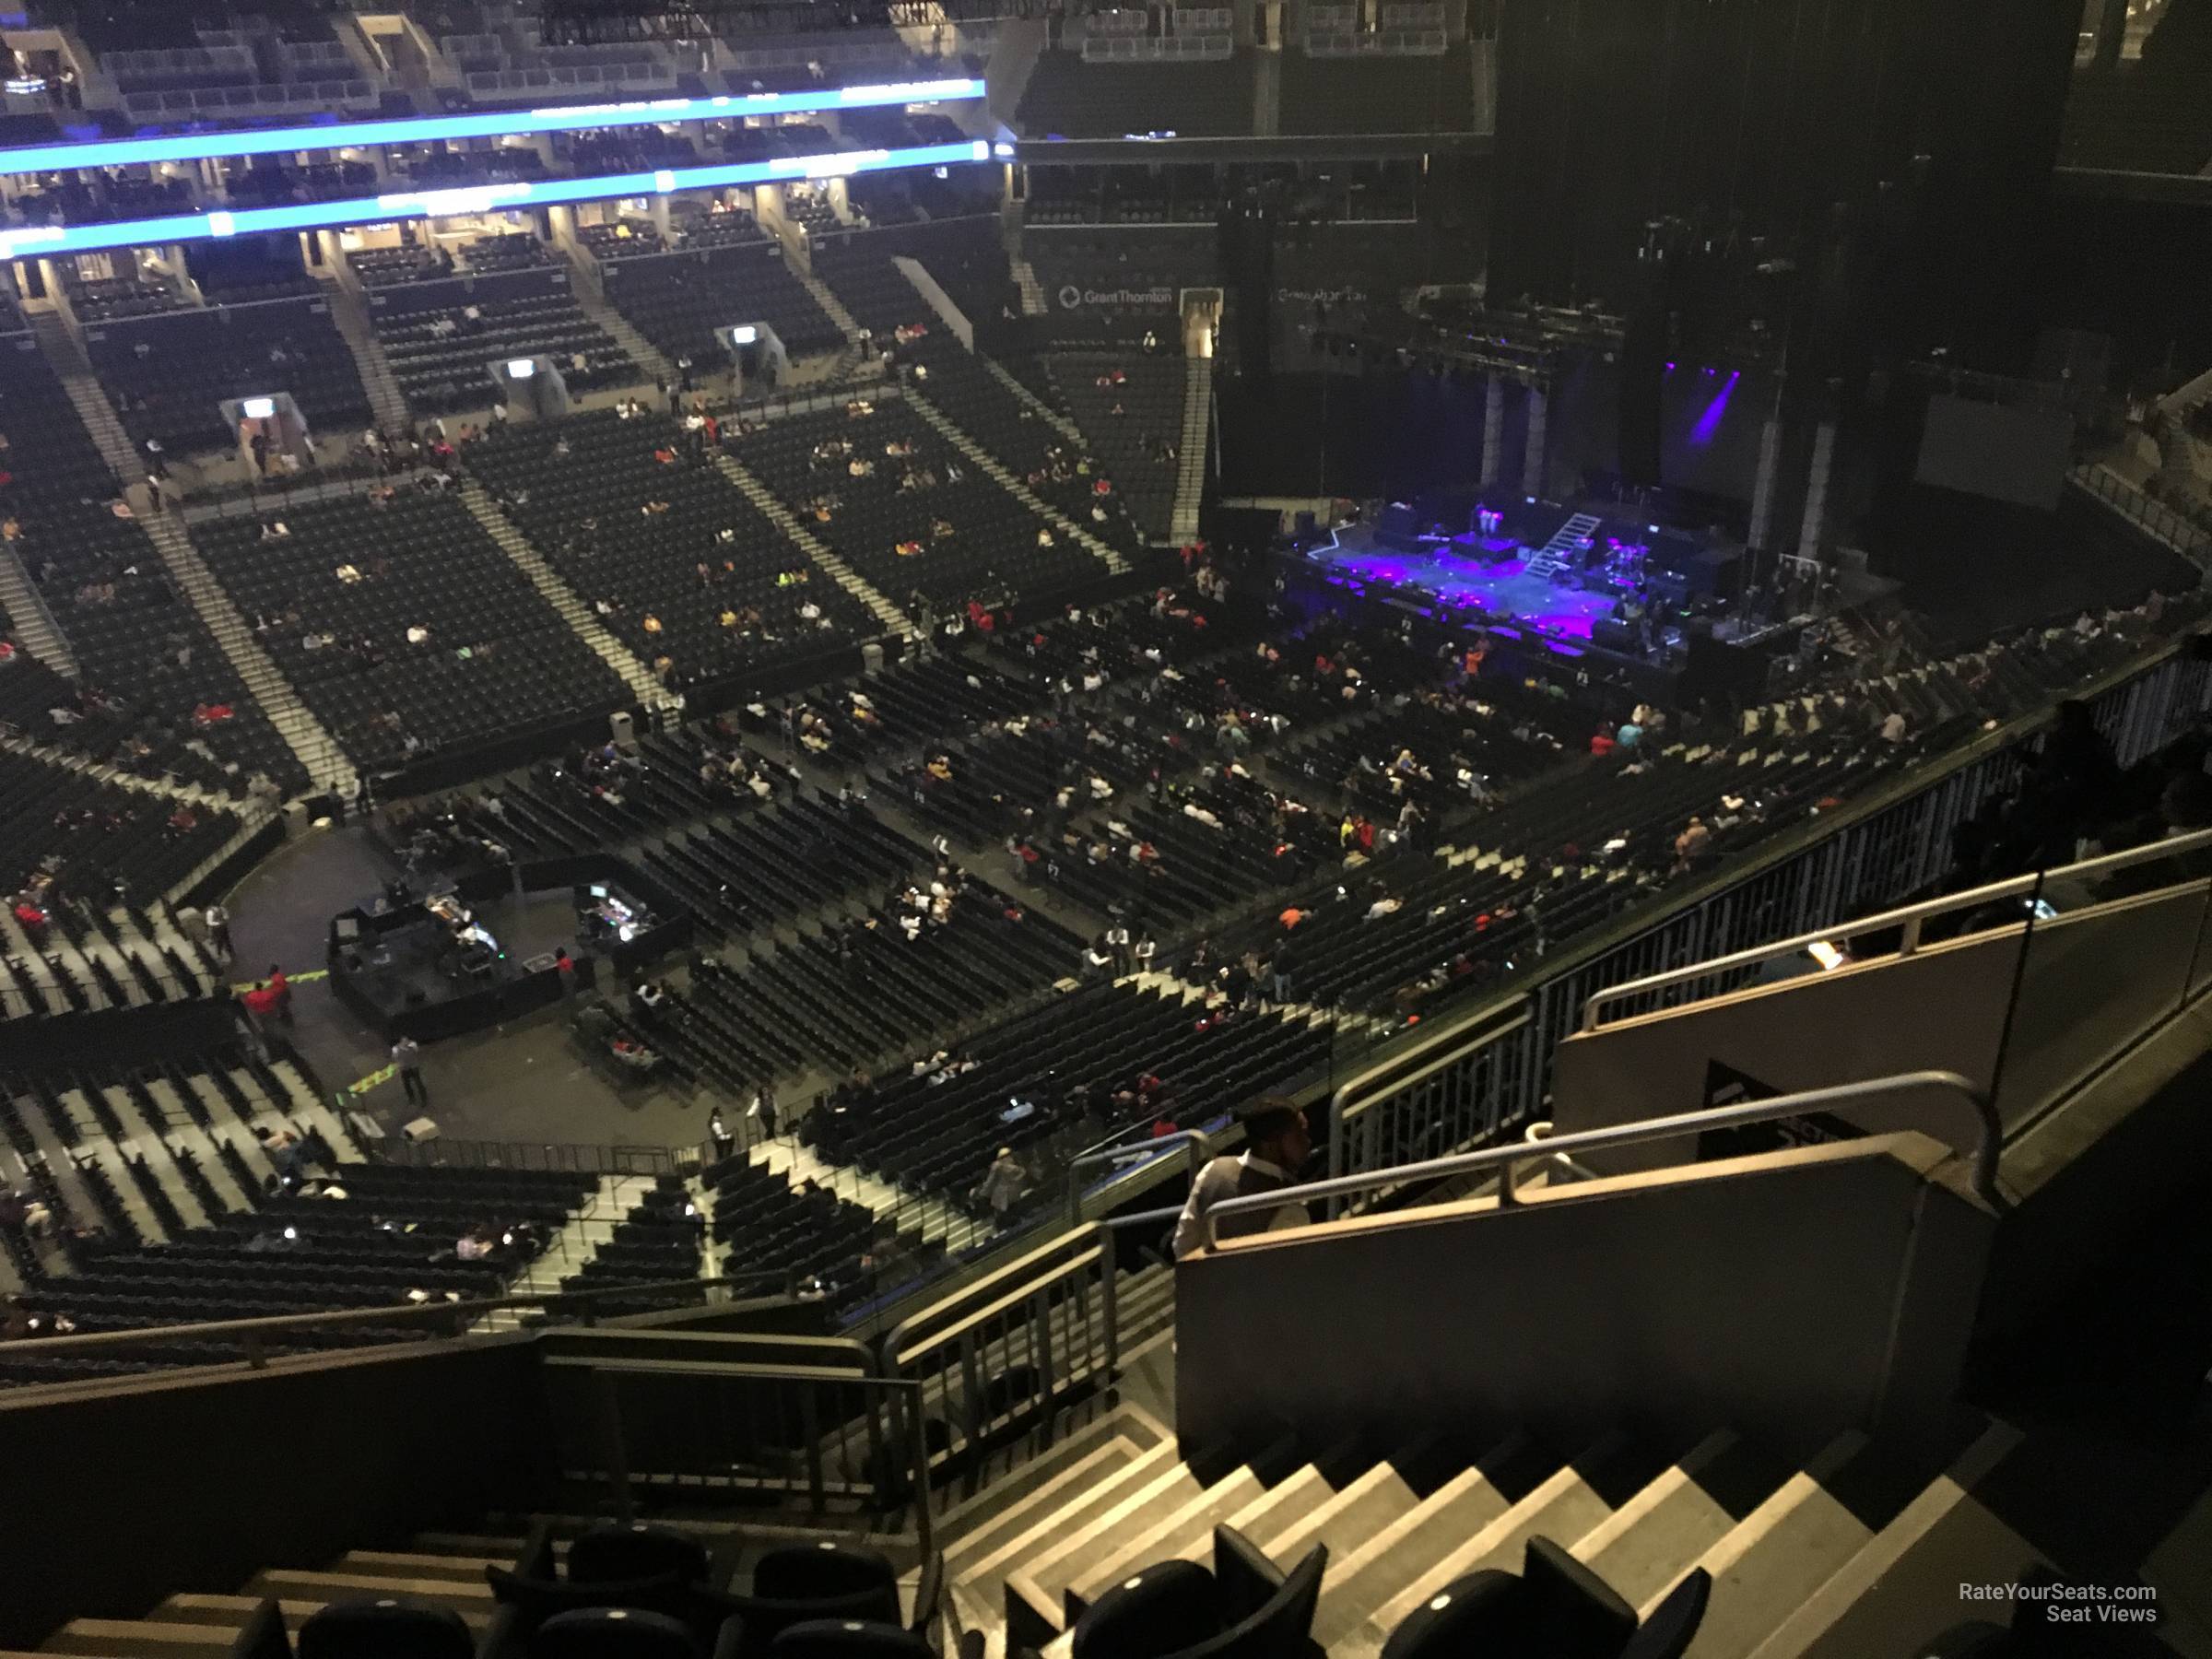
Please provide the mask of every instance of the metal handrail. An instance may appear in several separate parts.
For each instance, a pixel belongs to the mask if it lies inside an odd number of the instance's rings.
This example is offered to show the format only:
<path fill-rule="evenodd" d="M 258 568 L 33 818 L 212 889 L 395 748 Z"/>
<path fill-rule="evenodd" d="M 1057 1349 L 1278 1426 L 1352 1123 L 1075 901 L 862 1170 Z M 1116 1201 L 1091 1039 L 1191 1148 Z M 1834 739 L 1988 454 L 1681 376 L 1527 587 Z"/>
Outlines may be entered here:
<path fill-rule="evenodd" d="M 248 1365 L 257 1370 L 268 1363 L 264 1343 L 288 1331 L 392 1323 L 467 1322 L 494 1312 L 629 1300 L 691 1290 L 728 1289 L 752 1295 L 798 1295 L 795 1274 L 787 1269 L 736 1278 L 702 1278 L 661 1281 L 579 1291 L 540 1292 L 454 1301 L 431 1301 L 176 1324 L 146 1325 L 126 1330 L 77 1333 L 10 1341 L 5 1350 L 9 1357 L 41 1353 L 76 1354 L 98 1349 L 237 1337 L 242 1340 Z"/>
<path fill-rule="evenodd" d="M 1180 1145 L 1187 1149 L 1194 1182 L 1212 1153 L 1212 1139 L 1201 1129 L 1187 1129 L 1142 1142 L 1134 1142 L 1116 1147 L 1102 1147 L 1078 1155 L 1067 1167 L 1067 1219 L 1072 1226 L 1082 1222 L 1083 1183 L 1080 1177 L 1085 1169 L 1115 1168 L 1130 1161 L 1166 1152 Z"/>
<path fill-rule="evenodd" d="M 1208 1253 L 1218 1248 L 1217 1227 L 1221 1216 L 1277 1210 L 1288 1205 L 1355 1194 L 1384 1186 L 1500 1169 L 1500 1203 L 1503 1206 L 1518 1203 L 1512 1167 L 1532 1157 L 1552 1157 L 1621 1147 L 1687 1134 L 1771 1122 L 1808 1111 L 1927 1088 L 1941 1088 L 1960 1096 L 1975 1112 L 1980 1131 L 1974 1152 L 1971 1182 L 1978 1197 L 2000 1213 L 2009 1207 L 1995 1185 L 2002 1135 L 1992 1101 L 1965 1077 L 1954 1072 L 1930 1070 L 1799 1092 L 1738 1106 L 1698 1111 L 1551 1137 L 1540 1142 L 1540 1152 L 1521 1142 L 1384 1170 L 1335 1178 L 1218 1202 L 1202 1217 L 1202 1249 Z"/>
<path fill-rule="evenodd" d="M 2008 898 L 2030 894 L 2053 881 L 2077 881 L 2139 864 L 2153 862 L 2212 847 L 2212 831 L 2201 831 L 2085 860 L 2055 869 L 2005 878 L 1978 888 L 1911 905 L 1606 987 L 1593 994 L 1585 1005 L 1579 1030 L 1586 1033 L 1598 1029 L 1601 1009 L 1614 1002 L 1735 969 L 1759 965 L 1798 952 L 1816 943 L 1833 942 L 1900 927 L 1904 935 L 1891 959 L 1912 955 L 1920 947 L 1921 924 L 1930 917 L 1974 910 Z M 2173 884 L 2176 888 L 2196 884 L 2193 881 Z"/>

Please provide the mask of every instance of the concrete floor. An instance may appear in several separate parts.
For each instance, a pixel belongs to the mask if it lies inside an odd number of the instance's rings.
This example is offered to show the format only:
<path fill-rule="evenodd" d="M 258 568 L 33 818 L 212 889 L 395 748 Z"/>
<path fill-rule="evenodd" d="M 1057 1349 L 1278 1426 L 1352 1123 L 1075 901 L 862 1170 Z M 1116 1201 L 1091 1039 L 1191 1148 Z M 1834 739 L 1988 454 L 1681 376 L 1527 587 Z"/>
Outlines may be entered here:
<path fill-rule="evenodd" d="M 432 1114 L 447 1137 L 539 1142 L 667 1147 L 703 1141 L 708 1101 L 681 1088 L 617 1084 L 583 1060 L 567 1040 L 565 1010 L 550 1007 L 512 1022 L 428 1046 L 423 1059 Z M 396 871 L 359 826 L 310 830 L 280 849 L 228 895 L 240 982 L 279 963 L 292 975 L 324 969 L 330 917 L 371 896 Z M 343 1089 L 389 1064 L 384 1041 L 338 999 L 325 980 L 298 985 L 290 1037 L 329 1089 Z M 371 1085 L 353 1103 L 390 1131 L 415 1115 L 394 1080 Z M 543 933 L 542 917 L 533 912 L 524 931 L 531 939 Z"/>

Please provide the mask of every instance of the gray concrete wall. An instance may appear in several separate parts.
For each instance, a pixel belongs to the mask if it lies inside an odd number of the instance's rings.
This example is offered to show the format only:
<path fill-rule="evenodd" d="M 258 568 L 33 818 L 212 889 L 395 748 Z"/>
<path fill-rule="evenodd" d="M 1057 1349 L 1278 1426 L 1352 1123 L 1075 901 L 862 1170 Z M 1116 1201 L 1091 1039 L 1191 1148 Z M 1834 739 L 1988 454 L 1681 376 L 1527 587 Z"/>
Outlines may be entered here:
<path fill-rule="evenodd" d="M 1354 1431 L 1390 1444 L 1434 1429 L 1479 1442 L 1521 1428 L 1564 1446 L 1631 1423 L 1688 1437 L 1723 1424 L 1806 1453 L 1846 1427 L 1909 1435 L 1936 1423 L 1954 1396 L 1995 1218 L 1935 1173 L 1948 1153 L 1924 1135 L 1887 1136 L 1539 1191 L 1512 1209 L 1482 1200 L 1238 1241 L 1178 1266 L 1177 1427 L 1186 1444 L 1215 1446 L 1290 1427 L 1318 1444 Z"/>

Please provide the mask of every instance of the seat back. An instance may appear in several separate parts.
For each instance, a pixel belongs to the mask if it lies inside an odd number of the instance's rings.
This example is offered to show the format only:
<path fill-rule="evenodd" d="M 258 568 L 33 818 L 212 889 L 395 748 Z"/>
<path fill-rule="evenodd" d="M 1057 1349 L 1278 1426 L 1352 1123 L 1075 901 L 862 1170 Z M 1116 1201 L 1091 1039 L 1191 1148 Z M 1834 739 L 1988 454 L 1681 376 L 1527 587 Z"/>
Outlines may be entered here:
<path fill-rule="evenodd" d="M 1523 1573 L 1531 1638 L 1545 1651 L 1559 1659 L 1615 1659 L 1638 1628 L 1636 1612 L 1606 1581 L 1551 1539 L 1536 1536 L 1527 1541 Z"/>
<path fill-rule="evenodd" d="M 679 1619 L 662 1613 L 621 1607 L 578 1608 L 547 1618 L 528 1640 L 528 1659 L 697 1659 L 698 1649 L 690 1628 Z"/>
<path fill-rule="evenodd" d="M 1191 1649 L 1220 1633 L 1222 1623 L 1214 1577 L 1205 1568 L 1188 1561 L 1173 1560 L 1145 1568 L 1102 1594 L 1077 1619 L 1072 1643 L 1073 1659 L 1156 1659 Z"/>
<path fill-rule="evenodd" d="M 755 1567 L 751 1594 L 758 1599 L 797 1602 L 841 1598 L 888 1591 L 891 1597 L 890 1621 L 897 1622 L 897 1573 L 889 1559 L 877 1551 L 827 1539 L 818 1544 L 792 1546 L 765 1552 Z"/>
<path fill-rule="evenodd" d="M 1681 1659 L 1698 1632 L 1711 1592 L 1711 1575 L 1701 1567 L 1688 1573 L 1652 1613 L 1620 1653 L 1620 1659 Z"/>
<path fill-rule="evenodd" d="M 1248 1618 L 1212 1639 L 1184 1650 L 1178 1659 L 1289 1659 L 1306 1650 L 1328 1556 L 1327 1546 L 1317 1544 L 1286 1576 L 1274 1596 Z"/>
<path fill-rule="evenodd" d="M 672 1575 L 657 1575 L 648 1579 L 589 1583 L 526 1577 L 493 1566 L 485 1571 L 498 1602 L 516 1609 L 517 1634 L 528 1638 L 546 1620 L 570 1611 L 605 1607 L 619 1607 L 655 1612 L 684 1619 L 690 1612 L 686 1586 Z"/>
<path fill-rule="evenodd" d="M 300 1628 L 297 1643 L 300 1659 L 474 1659 L 476 1646 L 466 1625 L 456 1610 L 393 1597 L 331 1604 L 315 1612 Z"/>
<path fill-rule="evenodd" d="M 935 1659 L 934 1651 L 922 1636 L 895 1625 L 874 1621 L 844 1619 L 806 1620 L 782 1630 L 770 1647 L 770 1659 Z"/>
<path fill-rule="evenodd" d="M 701 1541 L 680 1532 L 640 1523 L 614 1524 L 594 1526 L 573 1540 L 568 1554 L 566 1577 L 574 1583 L 613 1583 L 671 1576 L 685 1583 L 705 1583 L 709 1573 L 709 1554 Z"/>
<path fill-rule="evenodd" d="M 292 1648 L 277 1602 L 272 1599 L 264 1599 L 238 1630 L 230 1647 L 230 1659 L 292 1659 Z"/>

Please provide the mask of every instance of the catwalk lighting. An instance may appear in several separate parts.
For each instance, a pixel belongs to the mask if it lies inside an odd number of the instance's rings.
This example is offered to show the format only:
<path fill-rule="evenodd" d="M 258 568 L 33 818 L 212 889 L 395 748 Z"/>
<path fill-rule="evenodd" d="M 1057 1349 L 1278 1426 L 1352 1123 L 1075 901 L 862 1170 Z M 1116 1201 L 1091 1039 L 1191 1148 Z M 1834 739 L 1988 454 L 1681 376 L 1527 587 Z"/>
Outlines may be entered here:
<path fill-rule="evenodd" d="M 990 159 L 989 142 L 974 140 L 888 150 L 844 151 L 762 161 L 569 180 L 548 180 L 254 209 L 224 210 L 95 225 L 31 228 L 0 232 L 0 261 L 107 249 L 422 218 L 497 213 L 582 201 L 799 179 L 819 179 Z"/>
<path fill-rule="evenodd" d="M 964 77 L 803 91 L 651 100 L 477 114 L 410 118 L 70 143 L 0 149 L 0 177 L 81 167 L 106 167 L 278 154 L 316 153 L 370 145 L 408 145 L 452 139 L 530 135 L 626 126 L 828 112 L 842 109 L 977 100 L 985 95 L 982 78 Z"/>

